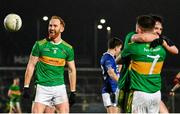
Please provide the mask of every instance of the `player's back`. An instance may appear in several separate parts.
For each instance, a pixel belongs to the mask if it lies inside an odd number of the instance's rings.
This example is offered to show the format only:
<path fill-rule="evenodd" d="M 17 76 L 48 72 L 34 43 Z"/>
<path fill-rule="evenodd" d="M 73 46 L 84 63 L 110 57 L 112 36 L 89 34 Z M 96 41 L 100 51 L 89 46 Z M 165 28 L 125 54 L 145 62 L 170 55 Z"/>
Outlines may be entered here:
<path fill-rule="evenodd" d="M 161 87 L 161 79 L 160 75 L 165 57 L 166 56 L 166 52 L 162 46 L 158 46 L 155 48 L 150 48 L 150 44 L 148 43 L 131 43 L 123 53 L 127 56 L 130 55 L 131 57 L 131 63 L 129 69 L 130 76 L 131 80 L 131 84 L 130 88 L 133 89 L 142 91 L 149 92 L 149 93 L 158 91 Z"/>

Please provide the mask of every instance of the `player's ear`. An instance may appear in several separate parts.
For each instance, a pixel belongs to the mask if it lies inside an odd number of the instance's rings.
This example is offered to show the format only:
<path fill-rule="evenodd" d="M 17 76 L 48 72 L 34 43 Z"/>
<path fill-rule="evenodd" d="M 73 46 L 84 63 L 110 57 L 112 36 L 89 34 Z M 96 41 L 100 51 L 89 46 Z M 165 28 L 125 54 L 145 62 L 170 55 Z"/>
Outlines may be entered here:
<path fill-rule="evenodd" d="M 61 24 L 60 29 L 61 34 L 64 30 L 64 28 Z"/>
<path fill-rule="evenodd" d="M 117 51 L 119 47 L 117 45 L 115 48 L 115 51 Z"/>

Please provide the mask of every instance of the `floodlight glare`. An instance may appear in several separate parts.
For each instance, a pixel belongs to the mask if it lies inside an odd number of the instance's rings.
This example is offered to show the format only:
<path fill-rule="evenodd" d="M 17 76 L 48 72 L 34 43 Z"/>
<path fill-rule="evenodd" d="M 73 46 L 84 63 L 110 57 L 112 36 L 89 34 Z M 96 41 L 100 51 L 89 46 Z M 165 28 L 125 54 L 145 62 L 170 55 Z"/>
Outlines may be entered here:
<path fill-rule="evenodd" d="M 104 19 L 100 19 L 100 23 L 103 24 L 107 21 Z"/>
<path fill-rule="evenodd" d="M 109 32 L 111 29 L 111 27 L 108 26 L 107 29 Z"/>
<path fill-rule="evenodd" d="M 98 25 L 97 27 L 98 29 L 102 29 L 104 27 L 102 25 Z"/>
<path fill-rule="evenodd" d="M 47 16 L 43 16 L 43 20 L 46 21 L 48 20 L 48 17 Z"/>

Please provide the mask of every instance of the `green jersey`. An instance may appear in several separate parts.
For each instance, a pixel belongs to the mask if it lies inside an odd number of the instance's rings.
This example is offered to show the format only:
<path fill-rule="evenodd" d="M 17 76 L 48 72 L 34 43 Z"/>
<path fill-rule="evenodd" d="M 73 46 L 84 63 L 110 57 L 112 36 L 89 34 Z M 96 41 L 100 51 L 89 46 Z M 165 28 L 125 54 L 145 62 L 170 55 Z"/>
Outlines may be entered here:
<path fill-rule="evenodd" d="M 128 91 L 128 90 L 129 86 L 128 88 L 129 82 L 129 73 L 128 68 L 130 60 L 130 59 L 128 60 L 127 58 L 126 60 L 126 64 L 123 64 L 121 71 L 121 76 L 118 81 L 118 87 L 119 89 L 123 89 Z M 126 35 L 124 45 L 124 48 L 127 48 L 128 45 L 132 43 L 131 40 L 132 36 L 137 33 L 133 32 L 130 32 Z"/>
<path fill-rule="evenodd" d="M 137 33 L 135 32 L 131 32 L 127 34 L 125 38 L 124 47 L 125 49 L 128 45 L 128 44 L 132 43 L 131 40 L 132 36 Z"/>
<path fill-rule="evenodd" d="M 131 58 L 131 62 L 129 67 L 130 85 L 130 89 L 147 92 L 149 93 L 153 93 L 161 89 L 161 78 L 160 74 L 162 69 L 163 63 L 165 59 L 166 53 L 165 49 L 161 46 L 157 46 L 156 48 L 150 48 L 150 43 L 131 43 L 123 50 L 122 54 L 122 58 L 130 56 L 129 57 Z"/>
<path fill-rule="evenodd" d="M 47 40 L 48 39 L 44 39 L 39 41 L 38 41 L 34 44 L 31 54 L 32 52 L 32 56 L 36 56 L 39 57 L 39 60 L 36 65 L 35 76 L 35 83 L 38 84 L 46 86 L 53 86 L 60 85 L 64 84 L 64 67 L 66 63 L 66 61 L 73 61 L 74 59 L 74 51 L 71 45 L 70 45 L 64 41 L 58 44 L 56 44 L 52 42 Z"/>
<path fill-rule="evenodd" d="M 11 89 L 12 94 L 10 96 L 10 101 L 13 102 L 20 102 L 20 95 L 21 97 L 20 91 L 20 87 L 17 85 L 11 85 L 9 89 L 10 91 Z"/>

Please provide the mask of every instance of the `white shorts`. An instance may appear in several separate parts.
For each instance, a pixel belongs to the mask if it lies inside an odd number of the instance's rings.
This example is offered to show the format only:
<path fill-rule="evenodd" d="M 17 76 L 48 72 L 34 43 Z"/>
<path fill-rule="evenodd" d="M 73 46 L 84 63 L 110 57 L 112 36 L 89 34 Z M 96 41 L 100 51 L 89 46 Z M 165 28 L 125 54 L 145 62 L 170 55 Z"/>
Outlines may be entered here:
<path fill-rule="evenodd" d="M 117 89 L 115 93 L 115 103 L 113 103 L 111 102 L 110 93 L 103 93 L 102 96 L 103 103 L 105 107 L 110 106 L 117 106 L 118 101 L 119 89 Z"/>
<path fill-rule="evenodd" d="M 50 106 L 60 104 L 66 102 L 68 102 L 68 99 L 65 85 L 55 86 L 47 86 L 37 85 L 36 92 L 35 101 L 33 102 L 37 102 Z"/>
<path fill-rule="evenodd" d="M 140 91 L 134 91 L 133 95 L 132 108 L 132 113 L 159 113 L 159 107 L 161 99 L 161 95 L 160 91 L 158 91 L 154 93 L 148 93 Z"/>

